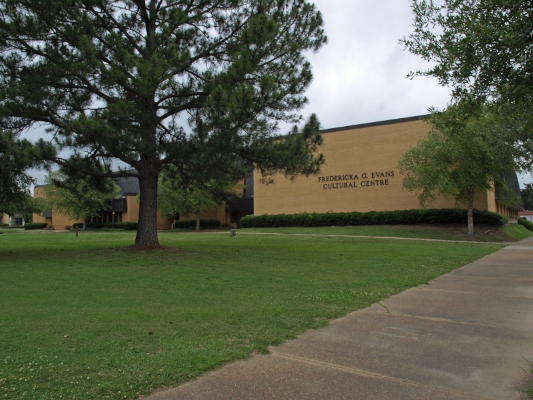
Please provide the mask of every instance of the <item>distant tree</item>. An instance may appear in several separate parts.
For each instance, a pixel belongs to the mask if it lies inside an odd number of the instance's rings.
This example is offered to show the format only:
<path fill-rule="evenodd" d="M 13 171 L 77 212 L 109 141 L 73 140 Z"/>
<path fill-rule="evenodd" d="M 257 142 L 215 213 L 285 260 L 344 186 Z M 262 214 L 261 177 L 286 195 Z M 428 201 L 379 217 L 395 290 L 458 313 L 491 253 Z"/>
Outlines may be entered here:
<path fill-rule="evenodd" d="M 34 180 L 31 176 L 26 173 L 27 169 L 39 166 L 36 150 L 30 142 L 24 139 L 20 141 L 16 135 L 11 132 L 0 132 L 0 215 L 5 213 L 10 215 L 20 212 L 24 213 L 30 212 L 35 208 L 30 191 L 30 187 Z"/>
<path fill-rule="evenodd" d="M 25 193 L 18 196 L 16 200 L 9 203 L 7 208 L 5 206 L 4 210 L 0 210 L 0 215 L 5 214 L 12 216 L 18 213 L 22 214 L 22 217 L 25 222 L 31 222 L 34 213 L 38 213 L 42 212 L 45 208 L 44 203 L 38 199 L 33 198 L 29 193 Z"/>
<path fill-rule="evenodd" d="M 89 176 L 87 177 L 81 174 L 77 177 L 67 174 L 64 171 L 60 170 L 48 174 L 45 181 L 44 191 L 45 195 L 45 207 L 50 208 L 54 211 L 61 213 L 75 220 L 83 219 L 83 231 L 86 227 L 86 219 L 99 216 L 101 211 L 106 209 L 110 200 L 117 198 L 120 192 L 120 188 L 110 179 L 99 179 Z"/>
<path fill-rule="evenodd" d="M 527 185 L 526 183 L 524 189 L 521 190 L 521 194 L 524 207 L 525 210 L 533 210 L 533 183 L 528 183 Z"/>
<path fill-rule="evenodd" d="M 42 213 L 45 208 L 43 200 L 32 196 L 28 196 L 25 201 L 19 209 L 23 219 L 26 223 L 31 222 L 33 218 L 33 214 L 38 213 Z"/>
<path fill-rule="evenodd" d="M 158 208 L 161 214 L 173 218 L 178 218 L 179 214 L 196 214 L 196 230 L 200 230 L 200 212 L 218 207 L 226 200 L 235 195 L 235 191 L 238 187 L 237 183 L 231 180 L 227 180 L 211 181 L 203 185 L 196 184 L 196 185 L 187 187 L 185 183 L 175 179 L 174 168 L 170 167 L 170 171 L 168 170 L 161 174 L 158 189 Z"/>
<path fill-rule="evenodd" d="M 304 54 L 317 50 L 326 42 L 321 15 L 312 4 L 304 0 L 98 0 L 72 0 L 67 3 L 50 0 L 0 1 L 0 128 L 22 133 L 36 124 L 44 124 L 53 136 L 58 149 L 75 151 L 69 159 L 54 155 L 48 158 L 72 171 L 108 177 L 138 177 L 140 186 L 139 224 L 135 244 L 140 245 L 157 245 L 157 189 L 159 172 L 169 165 L 176 165 L 181 180 L 201 184 L 231 174 L 238 178 L 253 167 L 268 178 L 279 171 L 290 176 L 316 174 L 324 160 L 316 150 L 321 141 L 316 117 L 302 130 L 282 138 L 278 130 L 280 122 L 301 123 L 299 112 L 307 101 L 304 94 L 312 80 L 311 67 Z M 98 160 L 109 166 L 117 159 L 130 166 L 124 170 L 103 173 L 92 168 L 92 161 Z"/>
<path fill-rule="evenodd" d="M 173 205 L 173 209 L 174 215 L 185 214 L 196 214 L 196 230 L 200 230 L 200 213 L 205 210 L 214 208 L 220 206 L 220 203 L 213 199 L 208 192 L 199 188 L 193 188 L 189 189 L 183 189 L 172 194 L 175 199 L 175 203 Z"/>
<path fill-rule="evenodd" d="M 454 89 L 456 97 L 461 97 L 465 92 L 478 98 L 500 98 L 510 105 L 522 105 L 524 110 L 529 110 L 533 100 L 533 59 L 530 54 L 533 43 L 533 5 L 531 1 L 513 0 L 412 0 L 414 33 L 400 40 L 410 52 L 434 63 L 429 70 L 412 72 L 411 76 L 420 75 L 434 77 L 443 85 L 451 85 Z"/>
<path fill-rule="evenodd" d="M 399 162 L 399 168 L 404 177 L 403 186 L 409 191 L 420 191 L 419 200 L 422 206 L 427 206 L 434 200 L 436 195 L 455 198 L 457 202 L 468 204 L 468 235 L 474 235 L 473 210 L 475 190 L 493 190 L 497 185 L 504 193 L 508 204 L 516 204 L 519 200 L 505 184 L 504 177 L 520 166 L 516 149 L 512 142 L 506 141 L 505 137 L 511 129 L 501 117 L 495 113 L 489 106 L 469 100 L 464 100 L 449 106 L 446 110 L 438 112 L 434 110 L 428 120 L 432 128 L 427 138 L 421 139 L 415 147 L 411 147 L 402 157 Z"/>

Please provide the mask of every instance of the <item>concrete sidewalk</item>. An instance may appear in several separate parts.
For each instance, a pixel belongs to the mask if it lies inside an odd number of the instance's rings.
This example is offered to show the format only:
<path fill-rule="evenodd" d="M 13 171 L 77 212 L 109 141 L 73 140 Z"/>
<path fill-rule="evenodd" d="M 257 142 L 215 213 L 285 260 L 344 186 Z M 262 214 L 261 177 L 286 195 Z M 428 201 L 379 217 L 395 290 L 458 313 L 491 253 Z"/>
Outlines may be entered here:
<path fill-rule="evenodd" d="M 309 331 L 296 339 L 271 349 L 271 355 L 258 355 L 247 361 L 236 362 L 179 387 L 155 393 L 148 400 L 201 399 L 339 399 L 489 399 L 506 400 L 526 398 L 518 389 L 525 386 L 530 376 L 527 360 L 533 360 L 533 237 L 508 247 L 436 279 L 429 284 L 407 290 L 380 303 L 331 322 L 327 328 Z"/>

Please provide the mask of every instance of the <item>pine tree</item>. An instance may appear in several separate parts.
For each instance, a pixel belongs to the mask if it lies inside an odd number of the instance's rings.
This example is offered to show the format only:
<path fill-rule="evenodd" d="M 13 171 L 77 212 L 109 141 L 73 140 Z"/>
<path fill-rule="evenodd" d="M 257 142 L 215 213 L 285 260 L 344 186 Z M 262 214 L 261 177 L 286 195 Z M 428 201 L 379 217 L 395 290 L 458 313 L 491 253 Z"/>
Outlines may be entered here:
<path fill-rule="evenodd" d="M 296 123 L 302 119 L 298 112 L 307 101 L 304 94 L 312 79 L 311 68 L 303 53 L 310 50 L 316 51 L 326 42 L 321 15 L 312 4 L 302 0 L 28 0 L 19 1 L 0 0 L 0 128 L 20 133 L 37 124 L 45 124 L 53 137 L 58 150 L 70 149 L 74 153 L 66 160 L 47 151 L 43 156 L 70 170 L 98 176 L 117 177 L 136 176 L 140 183 L 140 211 L 136 245 L 157 245 L 157 189 L 159 172 L 168 165 L 176 166 L 182 182 L 203 183 L 230 175 L 240 177 L 254 166 L 268 181 L 275 172 L 282 172 L 289 176 L 317 173 L 324 158 L 315 152 L 321 141 L 318 120 L 314 116 L 301 132 L 293 131 L 285 137 L 278 136 L 279 122 Z M 93 164 L 110 166 L 113 160 L 120 160 L 132 168 L 103 173 Z M 46 144 L 42 140 L 37 147 L 44 150 Z"/>

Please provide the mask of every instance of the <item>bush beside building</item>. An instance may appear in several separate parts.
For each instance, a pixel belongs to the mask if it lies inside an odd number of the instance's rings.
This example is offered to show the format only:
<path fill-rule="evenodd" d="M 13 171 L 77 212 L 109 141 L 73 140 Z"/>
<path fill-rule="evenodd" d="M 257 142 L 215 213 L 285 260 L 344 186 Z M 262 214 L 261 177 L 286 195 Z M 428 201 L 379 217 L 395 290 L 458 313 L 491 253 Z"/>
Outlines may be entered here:
<path fill-rule="evenodd" d="M 241 219 L 242 228 L 265 227 L 304 227 L 337 226 L 378 225 L 448 224 L 467 223 L 467 210 L 459 209 L 415 209 L 413 210 L 383 211 L 374 211 L 363 213 L 356 212 L 344 213 L 305 213 L 289 215 L 285 214 L 275 215 L 247 216 Z M 474 210 L 474 223 L 499 226 L 509 222 L 506 216 L 487 211 Z"/>

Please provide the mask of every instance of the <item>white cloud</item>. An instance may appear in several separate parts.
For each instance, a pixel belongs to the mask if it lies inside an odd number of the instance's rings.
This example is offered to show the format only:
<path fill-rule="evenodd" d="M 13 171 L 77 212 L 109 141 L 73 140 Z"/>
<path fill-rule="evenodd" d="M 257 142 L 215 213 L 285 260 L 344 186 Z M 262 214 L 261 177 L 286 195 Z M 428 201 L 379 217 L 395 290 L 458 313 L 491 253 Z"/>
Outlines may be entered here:
<path fill-rule="evenodd" d="M 309 55 L 315 79 L 308 92 L 309 104 L 303 111 L 304 115 L 316 112 L 324 127 L 328 128 L 425 114 L 430 106 L 444 108 L 449 99 L 450 89 L 439 86 L 436 82 L 426 78 L 405 79 L 410 70 L 424 69 L 429 65 L 417 57 L 403 50 L 403 46 L 398 42 L 399 38 L 408 35 L 411 30 L 411 12 L 409 0 L 376 0 L 371 2 L 358 0 L 347 1 L 315 0 L 316 7 L 322 12 L 329 41 L 318 53 Z"/>
<path fill-rule="evenodd" d="M 410 80 L 405 77 L 412 70 L 427 69 L 430 64 L 404 50 L 398 40 L 412 32 L 411 0 L 313 0 L 318 9 L 322 12 L 329 43 L 315 53 L 307 54 L 313 68 L 314 80 L 307 93 L 309 104 L 301 111 L 305 117 L 312 113 L 317 114 L 324 128 L 330 128 L 426 114 L 429 107 L 444 108 L 450 98 L 450 89 L 438 85 L 436 81 L 422 77 Z M 42 173 L 36 175 L 40 184 L 44 179 Z M 520 180 L 531 181 L 531 176 Z"/>

